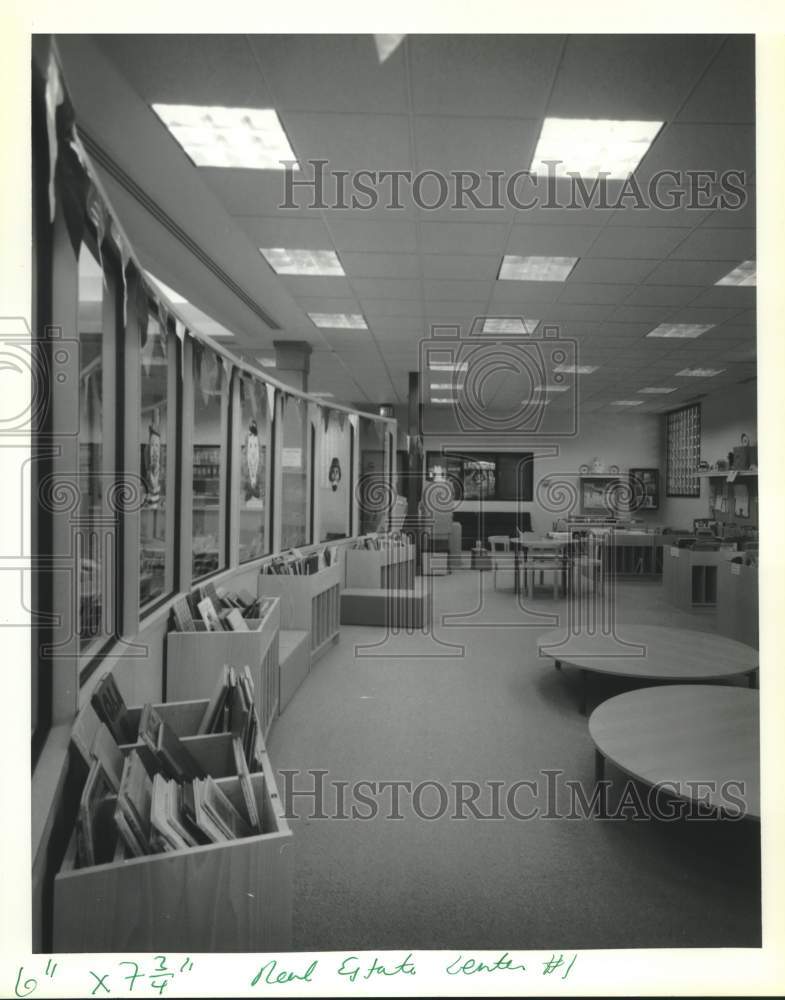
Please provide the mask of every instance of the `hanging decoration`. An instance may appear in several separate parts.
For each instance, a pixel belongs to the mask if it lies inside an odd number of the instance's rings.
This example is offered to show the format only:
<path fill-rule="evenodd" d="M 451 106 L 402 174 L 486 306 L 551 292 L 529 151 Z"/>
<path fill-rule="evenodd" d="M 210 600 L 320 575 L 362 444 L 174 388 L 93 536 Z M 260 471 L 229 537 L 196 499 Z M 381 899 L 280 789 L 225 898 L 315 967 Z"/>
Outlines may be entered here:
<path fill-rule="evenodd" d="M 174 322 L 176 336 L 180 342 L 180 358 L 181 378 L 184 382 L 185 376 L 185 340 L 187 331 L 185 326 L 176 316 Z"/>
<path fill-rule="evenodd" d="M 275 387 L 269 383 L 265 383 L 268 407 L 268 420 L 271 424 L 274 417 L 275 405 Z"/>
<path fill-rule="evenodd" d="M 123 285 L 123 322 L 124 328 L 127 324 L 127 312 L 128 290 L 126 271 L 129 262 L 131 258 L 129 250 L 125 240 L 114 220 L 108 212 L 109 220 L 109 231 L 111 240 L 113 241 L 119 253 L 121 262 L 121 274 Z"/>
<path fill-rule="evenodd" d="M 342 434 L 344 431 L 347 415 L 345 411 L 340 410 L 336 411 L 339 428 Z"/>
<path fill-rule="evenodd" d="M 330 421 L 333 414 L 329 407 L 323 406 L 322 409 L 322 417 L 324 425 L 324 433 L 328 433 Z"/>
<path fill-rule="evenodd" d="M 142 341 L 141 352 L 140 356 L 143 370 L 145 375 L 149 376 L 154 357 L 157 344 L 162 341 L 160 326 L 156 318 L 151 315 L 147 318 L 145 326 L 145 332 Z"/>
<path fill-rule="evenodd" d="M 223 373 L 223 378 L 221 382 L 221 389 L 224 396 L 228 396 L 233 369 L 233 365 L 231 359 L 221 354 L 221 362 Z"/>
<path fill-rule="evenodd" d="M 86 208 L 88 217 L 95 228 L 98 257 L 103 279 L 104 287 L 108 286 L 103 261 L 103 243 L 106 236 L 109 220 L 107 211 L 94 183 L 90 182 L 87 193 L 87 199 Z"/>
<path fill-rule="evenodd" d="M 58 64 L 53 52 L 50 51 L 45 88 L 46 122 L 47 129 L 49 156 L 49 178 L 48 189 L 50 213 L 50 222 L 54 222 L 56 208 L 55 177 L 58 154 L 57 109 L 63 103 L 65 96 Z"/>

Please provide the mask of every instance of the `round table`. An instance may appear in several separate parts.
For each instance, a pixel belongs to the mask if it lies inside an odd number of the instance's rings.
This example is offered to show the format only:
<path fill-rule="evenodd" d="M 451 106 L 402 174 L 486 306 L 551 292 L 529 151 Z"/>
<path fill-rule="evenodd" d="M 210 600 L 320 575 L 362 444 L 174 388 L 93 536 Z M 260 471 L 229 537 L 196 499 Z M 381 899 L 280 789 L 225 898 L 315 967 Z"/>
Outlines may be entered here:
<path fill-rule="evenodd" d="M 603 780 L 606 759 L 634 778 L 653 786 L 666 784 L 668 791 L 685 800 L 708 802 L 714 809 L 739 808 L 738 799 L 744 802 L 744 815 L 760 818 L 759 725 L 759 699 L 757 691 L 737 687 L 702 685 L 670 685 L 640 689 L 611 698 L 600 705 L 590 716 L 588 726 L 595 747 L 597 780 Z"/>
<path fill-rule="evenodd" d="M 559 629 L 550 631 L 539 637 L 538 648 L 541 655 L 552 657 L 558 670 L 564 664 L 580 668 L 582 677 L 582 710 L 585 715 L 587 674 L 592 672 L 645 680 L 672 681 L 714 681 L 747 674 L 752 688 L 759 663 L 758 650 L 734 640 L 711 633 L 658 626 L 616 624 L 617 638 L 599 633 L 592 635 L 581 633 L 572 636 Z M 643 651 L 633 648 L 643 646 Z"/>

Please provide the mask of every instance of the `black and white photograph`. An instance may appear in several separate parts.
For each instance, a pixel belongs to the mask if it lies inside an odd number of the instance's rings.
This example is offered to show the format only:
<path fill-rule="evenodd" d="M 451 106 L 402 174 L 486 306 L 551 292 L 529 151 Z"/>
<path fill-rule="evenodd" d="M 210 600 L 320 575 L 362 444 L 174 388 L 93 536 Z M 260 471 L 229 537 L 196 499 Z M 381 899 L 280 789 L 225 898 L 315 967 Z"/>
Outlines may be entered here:
<path fill-rule="evenodd" d="M 178 17 L 179 31 L 129 16 L 121 32 L 80 17 L 69 30 L 28 32 L 25 165 L 27 302 L 3 319 L 1 370 L 25 371 L 30 399 L 24 414 L 0 418 L 1 451 L 27 456 L 4 481 L 29 535 L 6 567 L 15 571 L 5 631 L 29 658 L 31 741 L 29 865 L 20 863 L 19 947 L 4 962 L 7 995 L 401 995 L 778 994 L 785 986 L 775 874 L 782 875 L 782 700 L 777 623 L 782 560 L 782 239 L 775 96 L 785 94 L 785 39 L 736 19 L 712 18 L 693 25 L 575 20 L 528 26 L 521 10 L 506 24 L 443 17 L 407 34 L 371 34 L 344 17 L 252 30 Z"/>

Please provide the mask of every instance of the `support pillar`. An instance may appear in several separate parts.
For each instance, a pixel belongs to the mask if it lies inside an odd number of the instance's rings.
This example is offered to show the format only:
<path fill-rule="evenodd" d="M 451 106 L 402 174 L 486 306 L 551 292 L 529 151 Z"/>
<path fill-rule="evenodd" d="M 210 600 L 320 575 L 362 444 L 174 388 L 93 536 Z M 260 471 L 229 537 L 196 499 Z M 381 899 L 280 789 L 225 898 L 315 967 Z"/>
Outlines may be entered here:
<path fill-rule="evenodd" d="M 308 380 L 310 365 L 311 345 L 305 341 L 278 341 L 274 342 L 276 365 L 275 376 L 281 381 L 303 392 L 308 392 Z"/>

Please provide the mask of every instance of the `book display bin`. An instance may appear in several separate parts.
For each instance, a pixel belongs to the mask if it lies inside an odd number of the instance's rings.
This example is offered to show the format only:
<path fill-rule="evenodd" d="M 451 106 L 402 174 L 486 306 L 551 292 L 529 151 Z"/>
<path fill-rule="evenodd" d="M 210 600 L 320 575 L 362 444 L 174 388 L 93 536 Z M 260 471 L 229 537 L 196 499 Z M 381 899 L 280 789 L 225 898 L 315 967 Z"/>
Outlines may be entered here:
<path fill-rule="evenodd" d="M 172 701 L 211 697 L 224 664 L 240 670 L 247 665 L 252 675 L 259 723 L 265 738 L 278 711 L 278 637 L 280 625 L 280 603 L 276 602 L 264 619 L 248 619 L 249 631 L 222 631 L 168 632 L 167 639 L 165 682 L 165 698 Z"/>
<path fill-rule="evenodd" d="M 339 639 L 340 619 L 340 592 L 344 570 L 341 560 L 313 574 L 259 574 L 259 597 L 276 596 L 280 598 L 280 614 L 281 628 L 288 630 L 304 630 L 310 633 L 310 653 L 312 665 Z"/>
<path fill-rule="evenodd" d="M 402 544 L 377 550 L 361 549 L 347 549 L 346 554 L 346 588 L 361 589 L 365 588 L 376 589 L 406 590 L 413 588 L 415 573 L 415 555 L 414 546 L 409 543 Z"/>

